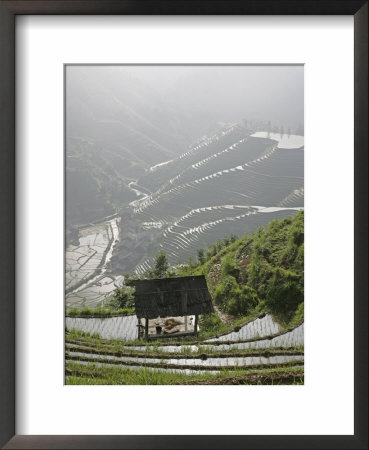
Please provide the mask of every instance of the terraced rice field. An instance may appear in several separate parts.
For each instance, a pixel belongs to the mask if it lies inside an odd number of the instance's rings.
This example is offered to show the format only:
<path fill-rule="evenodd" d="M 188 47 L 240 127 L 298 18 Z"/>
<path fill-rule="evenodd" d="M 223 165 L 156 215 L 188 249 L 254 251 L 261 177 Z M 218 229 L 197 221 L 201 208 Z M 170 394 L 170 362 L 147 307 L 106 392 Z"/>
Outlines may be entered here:
<path fill-rule="evenodd" d="M 277 333 L 280 331 L 280 327 L 278 323 L 274 321 L 271 315 L 265 315 L 264 317 L 258 318 L 240 327 L 238 331 L 234 331 L 227 333 L 215 338 L 206 340 L 205 342 L 234 341 L 238 341 L 247 339 L 251 339 L 257 337 L 262 337 L 272 335 Z"/>
<path fill-rule="evenodd" d="M 276 133 L 261 132 L 257 132 L 251 135 L 252 137 L 267 138 L 278 141 L 278 147 L 287 149 L 290 148 L 300 148 L 304 146 L 304 137 L 299 135 L 292 135 Z"/>
<path fill-rule="evenodd" d="M 129 258 L 131 247 L 135 252 L 136 238 L 140 234 L 146 237 L 145 248 L 125 272 L 142 273 L 153 265 L 155 256 L 159 250 L 164 249 L 171 264 L 187 262 L 189 256 L 196 256 L 197 251 L 231 234 L 241 236 L 275 219 L 280 219 L 291 215 L 304 206 L 304 141 L 302 136 L 285 136 L 262 132 L 251 134 L 238 125 L 233 125 L 210 138 L 206 137 L 181 155 L 150 167 L 144 176 L 128 184 L 138 197 L 128 205 L 132 213 L 127 214 L 131 223 L 125 247 L 123 231 L 122 247 Z M 91 334 L 86 336 L 71 332 L 66 335 L 66 383 L 139 384 L 176 384 L 243 384 L 302 383 L 304 359 L 304 322 L 292 329 L 285 330 L 269 315 L 260 316 L 222 335 L 200 340 L 143 342 L 138 340 L 138 321 L 136 316 L 100 318 L 87 318 L 67 317 L 66 322 L 67 329 Z M 81 235 L 79 244 L 67 248 L 67 306 L 95 306 L 103 304 L 105 298 L 124 279 L 106 271 L 119 233 L 109 226 L 101 225 L 85 229 Z"/>
<path fill-rule="evenodd" d="M 116 218 L 94 225 L 84 227 L 79 232 L 79 244 L 69 244 L 66 250 L 66 307 L 94 307 L 103 304 L 105 298 L 118 286 L 123 282 L 123 276 L 115 276 L 106 273 L 108 265 L 113 253 L 115 243 L 119 236 L 118 224 L 120 219 Z"/>
<path fill-rule="evenodd" d="M 262 132 L 258 132 L 251 135 L 237 126 L 232 126 L 225 132 L 204 140 L 179 157 L 156 167 L 139 181 L 141 185 L 145 184 L 154 190 L 152 194 L 134 202 L 134 215 L 141 229 L 154 231 L 156 235 L 147 253 L 135 268 L 135 272 L 140 274 L 152 266 L 155 254 L 161 249 L 165 250 L 172 264 L 185 263 L 190 255 L 194 256 L 199 248 L 204 247 L 231 234 L 242 235 L 247 231 L 251 232 L 275 219 L 287 217 L 303 207 L 304 203 L 304 140 L 303 136 L 291 136 Z M 154 177 L 162 183 L 155 184 Z"/>
<path fill-rule="evenodd" d="M 69 308 L 75 308 L 88 307 L 92 308 L 104 305 L 105 300 L 109 297 L 114 289 L 123 283 L 124 278 L 123 276 L 104 275 L 98 276 L 83 288 L 66 295 L 66 306 Z"/>
<path fill-rule="evenodd" d="M 144 370 L 155 372 L 190 375 L 214 375 L 234 373 L 246 375 L 253 370 L 261 371 L 270 369 L 298 371 L 299 377 L 303 377 L 304 354 L 303 349 L 304 340 L 303 323 L 291 330 L 281 331 L 279 326 L 269 314 L 242 325 L 238 330 L 204 341 L 195 341 L 191 343 L 175 343 L 162 340 L 160 344 L 140 343 L 134 341 L 137 335 L 134 331 L 137 321 L 135 316 L 106 319 L 68 319 L 67 324 L 68 329 L 74 327 L 91 333 L 100 331 L 106 339 L 94 339 L 83 337 L 66 337 L 66 355 L 67 379 L 74 372 L 81 372 L 92 369 L 98 373 L 109 368 L 116 370 L 140 371 Z M 113 336 L 119 336 L 118 340 L 109 340 Z M 83 365 L 87 369 L 80 369 Z"/>
<path fill-rule="evenodd" d="M 102 339 L 119 339 L 129 341 L 137 339 L 138 333 L 137 329 L 138 321 L 136 315 L 130 315 L 130 316 L 103 318 L 78 318 L 66 317 L 66 327 L 69 329 L 74 329 L 93 334 L 98 333 Z"/>
<path fill-rule="evenodd" d="M 139 180 L 139 184 L 152 192 L 159 192 L 163 190 L 172 183 L 183 170 L 203 159 L 227 148 L 236 142 L 248 135 L 239 126 L 235 125 L 230 127 L 226 130 L 224 130 L 211 137 L 206 137 L 196 144 L 190 147 L 189 150 L 178 157 L 169 161 L 165 161 L 164 164 L 157 164 L 154 170 L 150 170 Z"/>
<path fill-rule="evenodd" d="M 73 351 L 73 347 L 68 347 L 69 352 L 68 356 L 70 360 L 83 361 L 84 363 L 93 362 L 109 365 L 119 365 L 123 366 L 128 365 L 132 368 L 146 367 L 164 369 L 162 366 L 165 365 L 166 370 L 174 369 L 175 370 L 189 370 L 194 371 L 199 369 L 216 371 L 221 368 L 247 367 L 278 365 L 293 363 L 300 363 L 304 361 L 302 355 L 281 355 L 266 357 L 262 356 L 236 357 L 208 357 L 205 361 L 201 358 L 158 358 L 148 357 L 144 358 L 136 357 L 119 357 L 111 355 L 106 355 L 91 356 L 83 352 Z"/>

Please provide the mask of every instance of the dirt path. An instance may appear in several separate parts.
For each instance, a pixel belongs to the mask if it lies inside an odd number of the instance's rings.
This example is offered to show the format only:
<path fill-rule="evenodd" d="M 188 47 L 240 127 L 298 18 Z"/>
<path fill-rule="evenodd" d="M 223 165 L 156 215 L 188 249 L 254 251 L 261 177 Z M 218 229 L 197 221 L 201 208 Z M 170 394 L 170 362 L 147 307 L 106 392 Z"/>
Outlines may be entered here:
<path fill-rule="evenodd" d="M 215 304 L 214 307 L 216 313 L 219 317 L 223 323 L 228 325 L 233 323 L 234 322 L 234 318 L 233 316 L 221 311 Z"/>

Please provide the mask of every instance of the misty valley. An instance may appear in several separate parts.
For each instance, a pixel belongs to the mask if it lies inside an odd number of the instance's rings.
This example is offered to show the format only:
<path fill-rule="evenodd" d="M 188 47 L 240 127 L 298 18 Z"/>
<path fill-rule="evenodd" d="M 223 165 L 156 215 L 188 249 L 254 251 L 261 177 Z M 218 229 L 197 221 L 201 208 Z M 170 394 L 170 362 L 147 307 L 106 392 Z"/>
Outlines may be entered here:
<path fill-rule="evenodd" d="M 123 279 L 122 274 L 134 272 L 140 274 L 153 265 L 156 253 L 164 248 L 172 265 L 188 263 L 188 257 L 196 257 L 197 249 L 204 248 L 230 234 L 241 236 L 247 232 L 251 232 L 275 219 L 286 217 L 303 208 L 303 168 L 304 156 L 302 136 L 278 136 L 263 137 L 265 133 L 254 133 L 240 124 L 236 124 L 219 133 L 196 144 L 185 153 L 165 164 L 159 165 L 134 181 L 128 181 L 127 186 L 136 198 L 116 206 L 116 218 L 103 220 L 94 225 L 82 224 L 78 226 L 78 244 L 68 243 L 66 257 L 66 272 L 67 306 L 103 306 L 104 300 Z M 157 178 L 163 181 L 157 188 Z M 280 142 L 284 143 L 287 148 L 280 147 Z M 81 280 L 86 280 L 81 287 Z"/>
<path fill-rule="evenodd" d="M 195 384 L 303 384 L 303 251 L 304 157 L 302 69 L 271 67 L 270 74 L 261 67 L 226 70 L 206 68 L 176 68 L 156 72 L 153 67 L 70 66 L 66 73 L 66 230 L 65 275 L 66 343 L 66 383 L 74 384 L 185 384 L 186 380 Z M 171 314 L 168 319 L 141 319 L 135 312 L 133 287 L 136 280 L 205 276 L 214 309 L 213 313 L 196 315 Z M 195 336 L 181 338 L 189 329 L 190 323 Z M 157 339 L 162 332 L 168 335 L 166 340 Z"/>

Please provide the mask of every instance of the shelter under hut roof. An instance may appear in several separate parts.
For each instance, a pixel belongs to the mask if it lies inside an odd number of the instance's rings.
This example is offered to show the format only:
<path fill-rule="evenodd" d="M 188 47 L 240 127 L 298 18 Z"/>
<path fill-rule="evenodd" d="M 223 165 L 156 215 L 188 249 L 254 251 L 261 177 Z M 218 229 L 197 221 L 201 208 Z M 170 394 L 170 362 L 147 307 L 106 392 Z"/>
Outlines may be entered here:
<path fill-rule="evenodd" d="M 205 277 L 203 276 L 192 276 L 171 278 L 136 280 L 131 280 L 129 284 L 135 287 L 135 304 L 136 314 L 139 319 L 146 318 L 145 331 L 145 336 L 148 337 L 148 323 L 149 319 L 174 317 L 185 317 L 185 322 L 187 335 L 187 316 L 195 316 L 195 321 L 193 333 L 197 333 L 198 315 L 211 313 L 214 311 L 210 294 L 208 290 Z"/>

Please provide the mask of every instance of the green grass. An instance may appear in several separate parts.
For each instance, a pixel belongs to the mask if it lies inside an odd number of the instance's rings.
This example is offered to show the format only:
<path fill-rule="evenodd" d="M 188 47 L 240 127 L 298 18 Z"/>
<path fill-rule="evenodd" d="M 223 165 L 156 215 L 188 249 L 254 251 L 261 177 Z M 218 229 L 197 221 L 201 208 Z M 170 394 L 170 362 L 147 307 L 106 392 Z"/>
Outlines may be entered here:
<path fill-rule="evenodd" d="M 218 320 L 217 325 L 216 325 L 208 329 L 204 324 L 205 323 L 200 323 L 200 330 L 198 334 L 198 340 L 204 340 L 216 337 L 234 331 L 235 327 L 242 326 L 256 319 L 260 314 L 258 311 L 255 311 L 246 316 L 242 316 L 237 318 L 230 324 L 226 324 Z"/>
<path fill-rule="evenodd" d="M 205 344 L 205 340 L 238 330 L 242 326 L 258 317 L 262 313 L 270 313 L 281 326 L 281 331 L 272 335 L 241 340 L 237 343 L 271 339 L 287 332 L 301 323 L 304 317 L 303 290 L 303 211 L 282 221 L 273 221 L 265 228 L 225 246 L 213 254 L 202 264 L 191 264 L 179 267 L 175 275 L 189 275 L 204 274 L 207 278 L 208 287 L 219 309 L 234 315 L 231 324 L 224 324 L 216 314 L 204 316 L 200 319 L 200 331 L 198 336 L 174 337 L 148 342 L 141 340 L 130 341 L 100 339 L 99 335 L 73 330 L 66 330 L 67 355 L 66 372 L 66 384 L 274 384 L 303 384 L 304 376 L 302 362 L 289 362 L 279 366 L 257 365 L 242 368 L 237 366 L 222 368 L 214 365 L 213 372 L 187 374 L 172 372 L 175 367 L 166 363 L 168 359 L 206 359 L 213 356 L 220 358 L 254 356 L 265 357 L 284 354 L 303 355 L 304 347 L 253 349 L 218 349 L 217 344 L 224 345 L 236 342 L 222 341 Z M 134 309 L 85 308 L 67 311 L 67 317 L 109 317 L 134 313 Z M 102 355 L 155 358 L 161 362 L 128 362 L 124 367 L 120 360 L 111 368 Z M 187 360 L 185 365 L 176 367 L 182 369 L 205 370 L 204 366 L 196 366 Z M 179 347 L 175 352 L 164 352 L 167 345 Z M 198 352 L 191 351 L 190 345 L 197 345 Z M 129 368 L 129 364 L 142 367 L 138 369 Z M 87 353 L 79 358 L 75 352 Z M 223 289 L 217 289 L 221 283 Z"/>
<path fill-rule="evenodd" d="M 67 361 L 79 361 L 87 363 L 95 363 L 109 366 L 114 365 L 128 367 L 132 366 L 135 367 L 140 366 L 141 368 L 145 367 L 157 369 L 183 370 L 200 371 L 206 370 L 207 371 L 218 371 L 222 368 L 218 365 L 211 365 L 207 364 L 201 365 L 196 364 L 193 359 L 193 363 L 187 362 L 180 364 L 174 364 L 166 359 L 162 359 L 159 361 L 154 361 L 148 358 L 146 361 L 127 360 L 111 359 L 107 360 L 103 355 L 98 355 L 94 354 L 90 355 L 80 355 L 73 352 L 67 352 L 66 357 Z M 251 369 L 268 368 L 276 366 L 274 364 L 261 362 L 261 356 L 258 361 L 246 368 Z M 299 358 L 298 360 L 292 361 L 287 361 L 279 364 L 280 367 L 290 367 L 304 364 L 303 358 Z M 227 366 L 227 370 L 231 371 L 238 370 L 240 366 L 235 363 Z M 225 358 L 228 363 L 228 356 Z"/>
<path fill-rule="evenodd" d="M 103 307 L 91 308 L 85 307 L 80 309 L 78 308 L 72 308 L 66 312 L 66 317 L 88 317 L 86 318 L 95 317 L 107 317 L 126 316 L 131 315 L 135 313 L 135 308 L 122 308 L 122 309 L 104 308 Z"/>
<path fill-rule="evenodd" d="M 66 327 L 66 338 L 71 337 L 69 338 L 77 340 L 80 339 L 84 339 L 88 341 L 90 340 L 96 344 L 97 344 L 102 341 L 101 340 L 101 336 L 97 333 L 93 333 L 85 332 L 81 330 L 75 330 L 77 329 L 70 330 Z"/>
<path fill-rule="evenodd" d="M 93 364 L 81 364 L 73 362 L 67 362 L 66 367 L 66 384 L 73 385 L 95 385 L 99 384 L 110 385 L 154 385 L 211 384 L 303 384 L 304 375 L 304 371 L 303 367 L 275 367 L 266 369 L 246 370 L 237 369 L 232 371 L 225 369 L 221 370 L 217 373 L 189 374 L 166 372 L 144 368 L 137 370 L 132 370 L 127 368 L 115 367 L 104 367 Z"/>
<path fill-rule="evenodd" d="M 214 301 L 222 311 L 241 317 L 241 321 L 245 320 L 244 316 L 254 316 L 263 311 L 270 313 L 286 328 L 300 322 L 303 318 L 304 279 L 304 211 L 299 211 L 294 215 L 285 219 L 272 221 L 265 228 L 261 228 L 251 235 L 245 236 L 217 251 L 215 249 L 210 258 L 202 264 L 190 264 L 182 266 L 177 269 L 176 276 L 205 274 L 207 280 L 208 287 Z M 221 333 L 227 331 L 227 327 L 219 324 L 217 329 L 203 331 Z M 214 249 L 218 247 L 214 244 L 208 248 Z"/>
<path fill-rule="evenodd" d="M 193 342 L 181 340 L 177 342 L 157 341 L 153 342 L 112 340 L 100 339 L 99 335 L 75 330 L 66 330 L 67 349 L 69 351 L 66 367 L 66 384 L 101 384 L 118 385 L 149 384 L 153 385 L 166 384 L 303 384 L 303 366 L 299 366 L 297 361 L 278 366 L 258 365 L 241 369 L 236 366 L 226 368 L 214 367 L 212 368 L 220 373 L 191 374 L 177 373 L 168 371 L 164 373 L 161 369 L 174 369 L 172 365 L 168 366 L 165 360 L 186 358 L 192 359 L 199 358 L 205 360 L 210 357 L 241 357 L 252 356 L 267 357 L 280 354 L 288 354 L 303 355 L 304 347 L 286 348 L 254 349 L 241 350 L 236 348 L 225 350 L 210 348 L 208 344 L 197 341 L 198 352 L 191 352 L 190 346 Z M 113 367 L 104 365 L 108 362 L 101 357 L 104 355 L 157 358 L 163 361 L 145 365 L 132 361 L 132 365 L 140 364 L 142 366 L 140 370 L 122 367 L 120 363 Z M 80 363 L 78 359 L 82 361 L 88 358 L 73 355 L 73 351 L 90 354 L 94 361 L 88 361 L 84 364 Z M 178 344 L 178 352 L 164 352 L 163 346 Z M 203 370 L 203 368 L 191 364 L 177 368 Z M 140 349 L 130 349 L 134 345 L 139 345 Z M 72 350 L 69 343 L 73 343 L 76 347 Z M 72 361 L 73 356 L 77 359 Z"/>
<path fill-rule="evenodd" d="M 181 347 L 178 352 L 166 352 L 162 349 L 156 348 L 143 348 L 142 350 L 132 349 L 126 347 L 116 348 L 118 347 L 104 345 L 99 347 L 96 345 L 92 346 L 80 344 L 77 342 L 70 346 L 71 342 L 67 342 L 66 349 L 72 352 L 78 352 L 99 355 L 106 355 L 128 357 L 169 359 L 206 359 L 212 357 L 222 358 L 233 357 L 237 357 L 258 356 L 267 357 L 279 355 L 304 355 L 304 347 L 277 348 L 259 349 L 242 349 L 232 348 L 228 350 L 220 350 L 206 346 L 198 346 L 198 351 L 192 351 L 190 347 Z"/>
<path fill-rule="evenodd" d="M 302 302 L 298 307 L 295 313 L 289 323 L 290 328 L 291 327 L 294 327 L 301 323 L 304 319 L 304 302 Z"/>

